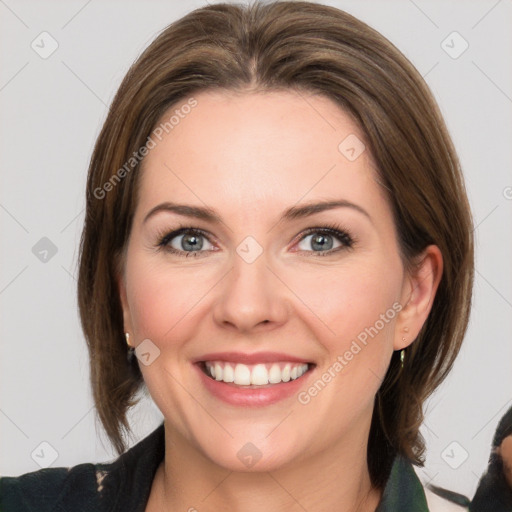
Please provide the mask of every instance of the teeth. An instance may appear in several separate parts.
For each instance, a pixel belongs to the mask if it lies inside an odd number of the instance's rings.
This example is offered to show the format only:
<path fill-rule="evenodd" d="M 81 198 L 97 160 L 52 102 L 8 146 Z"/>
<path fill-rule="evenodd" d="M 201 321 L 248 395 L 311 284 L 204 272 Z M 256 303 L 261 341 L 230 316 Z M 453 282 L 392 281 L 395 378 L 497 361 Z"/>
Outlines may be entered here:
<path fill-rule="evenodd" d="M 237 364 L 234 371 L 234 383 L 240 385 L 251 385 L 251 372 L 249 368 L 245 365 Z"/>
<path fill-rule="evenodd" d="M 234 382 L 234 371 L 231 365 L 225 365 L 224 368 L 223 377 L 223 381 L 228 383 L 233 382 Z"/>
<path fill-rule="evenodd" d="M 257 364 L 253 369 L 251 375 L 251 384 L 256 385 L 267 385 L 269 382 L 269 377 L 268 372 L 264 364 Z"/>
<path fill-rule="evenodd" d="M 223 380 L 223 369 L 220 363 L 215 363 L 215 368 L 214 366 L 215 371 L 214 372 L 214 376 L 216 380 Z"/>
<path fill-rule="evenodd" d="M 308 364 L 292 363 L 273 363 L 250 365 L 229 363 L 221 361 L 209 361 L 205 363 L 207 373 L 215 380 L 230 383 L 234 383 L 241 386 L 256 385 L 262 386 L 295 380 L 303 375 L 308 369 Z"/>
<path fill-rule="evenodd" d="M 278 364 L 273 364 L 270 369 L 269 373 L 268 378 L 269 383 L 273 384 L 278 383 L 282 381 L 282 373 L 280 368 Z"/>

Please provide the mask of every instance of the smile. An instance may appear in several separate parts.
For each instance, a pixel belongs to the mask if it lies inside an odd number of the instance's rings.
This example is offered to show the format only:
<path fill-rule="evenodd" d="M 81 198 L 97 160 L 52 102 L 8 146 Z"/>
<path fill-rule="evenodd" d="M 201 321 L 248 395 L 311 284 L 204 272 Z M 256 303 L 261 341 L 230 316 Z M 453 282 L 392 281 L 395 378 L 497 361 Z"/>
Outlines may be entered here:
<path fill-rule="evenodd" d="M 306 363 L 286 362 L 260 363 L 254 364 L 232 363 L 224 361 L 203 361 L 201 367 L 204 373 L 215 380 L 234 384 L 238 386 L 263 386 L 274 385 L 296 380 L 303 376 L 312 365 Z"/>

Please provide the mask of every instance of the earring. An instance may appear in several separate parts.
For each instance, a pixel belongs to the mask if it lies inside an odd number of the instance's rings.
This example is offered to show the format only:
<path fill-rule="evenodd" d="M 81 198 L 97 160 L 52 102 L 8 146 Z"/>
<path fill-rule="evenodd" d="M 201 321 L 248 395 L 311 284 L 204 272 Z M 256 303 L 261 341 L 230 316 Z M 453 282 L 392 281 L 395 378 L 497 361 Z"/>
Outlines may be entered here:
<path fill-rule="evenodd" d="M 402 349 L 400 352 L 401 369 L 403 369 L 404 365 L 405 355 L 405 349 Z M 409 331 L 409 327 L 404 327 L 403 331 L 406 333 L 410 332 Z M 405 342 L 407 338 L 403 337 L 402 337 L 402 341 Z"/>
<path fill-rule="evenodd" d="M 131 364 L 132 362 L 135 350 L 135 348 L 131 345 L 130 344 L 129 340 L 130 336 L 128 332 L 126 332 L 125 335 L 126 341 L 128 346 L 127 359 L 128 363 Z"/>

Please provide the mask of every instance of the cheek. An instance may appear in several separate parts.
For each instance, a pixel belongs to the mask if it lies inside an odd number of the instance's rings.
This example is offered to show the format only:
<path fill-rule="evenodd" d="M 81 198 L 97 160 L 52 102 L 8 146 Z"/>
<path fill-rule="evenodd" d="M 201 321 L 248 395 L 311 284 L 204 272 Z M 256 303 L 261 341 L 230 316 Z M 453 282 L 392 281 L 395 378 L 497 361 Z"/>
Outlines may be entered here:
<path fill-rule="evenodd" d="M 196 296 L 202 294 L 198 280 L 189 279 L 177 270 L 161 264 L 152 264 L 144 254 L 133 254 L 130 265 L 127 269 L 128 276 L 127 289 L 129 300 L 129 304 L 133 327 L 139 339 L 149 338 L 157 344 L 164 338 L 171 335 L 172 331 L 182 327 L 187 323 L 183 321 L 192 306 L 197 300 Z"/>
<path fill-rule="evenodd" d="M 385 313 L 400 297 L 401 285 L 401 271 L 399 266 L 392 263 L 379 265 L 369 262 L 362 261 L 352 265 L 347 265 L 343 268 L 338 269 L 334 268 L 316 269 L 309 272 L 297 272 L 295 276 L 290 274 L 289 279 L 293 281 L 293 289 L 297 296 L 310 308 L 311 312 L 315 314 L 322 320 L 338 335 L 346 333 L 349 326 L 364 328 L 378 320 L 381 313 Z"/>
<path fill-rule="evenodd" d="M 300 280 L 290 274 L 288 282 L 292 283 L 294 292 L 307 307 L 304 311 L 312 319 L 309 324 L 314 330 L 314 336 L 324 348 L 330 362 L 349 351 L 350 366 L 371 366 L 379 376 L 385 369 L 392 351 L 395 324 L 397 315 L 401 308 L 399 301 L 402 282 L 402 267 L 398 258 L 385 260 L 363 259 L 338 269 L 332 268 L 317 269 L 308 273 L 302 271 Z"/>
<path fill-rule="evenodd" d="M 127 269 L 127 292 L 133 328 L 138 340 L 148 338 L 161 347 L 171 341 L 170 345 L 166 346 L 166 350 L 179 346 L 179 341 L 192 338 L 197 327 L 197 315 L 203 310 L 209 295 L 219 280 L 219 270 L 200 262 L 196 265 L 192 263 L 182 264 L 171 263 L 164 254 L 149 257 L 141 250 L 134 250 L 130 257 Z"/>

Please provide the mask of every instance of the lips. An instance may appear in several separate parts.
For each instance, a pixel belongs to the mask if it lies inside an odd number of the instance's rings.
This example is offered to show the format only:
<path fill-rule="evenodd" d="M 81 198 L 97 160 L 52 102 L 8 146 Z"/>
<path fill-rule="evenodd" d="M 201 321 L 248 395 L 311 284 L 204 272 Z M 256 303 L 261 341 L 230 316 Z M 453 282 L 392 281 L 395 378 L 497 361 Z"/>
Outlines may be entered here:
<path fill-rule="evenodd" d="M 192 361 L 207 392 L 226 403 L 238 406 L 266 406 L 291 397 L 297 393 L 311 374 L 316 364 L 303 358 L 288 354 L 272 352 L 261 352 L 252 354 L 228 352 L 218 352 L 204 355 Z"/>
<path fill-rule="evenodd" d="M 241 363 L 248 365 L 252 365 L 260 363 L 286 362 L 297 363 L 309 363 L 312 361 L 289 354 L 274 352 L 260 352 L 249 354 L 251 353 L 233 352 L 217 352 L 205 354 L 192 361 L 196 363 L 208 361 L 223 361 L 236 364 Z"/>

